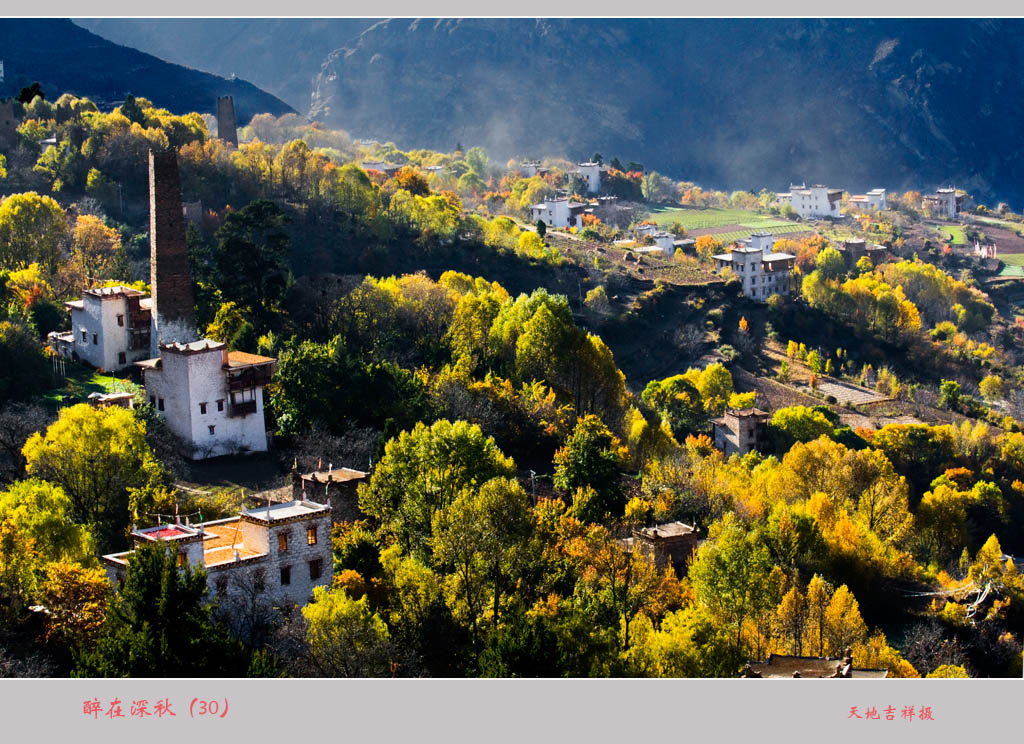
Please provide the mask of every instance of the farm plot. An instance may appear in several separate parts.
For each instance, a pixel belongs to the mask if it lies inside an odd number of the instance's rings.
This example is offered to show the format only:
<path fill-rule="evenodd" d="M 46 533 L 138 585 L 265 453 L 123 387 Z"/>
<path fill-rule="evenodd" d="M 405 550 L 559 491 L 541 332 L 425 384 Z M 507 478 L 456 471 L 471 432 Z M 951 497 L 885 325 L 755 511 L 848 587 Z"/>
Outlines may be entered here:
<path fill-rule="evenodd" d="M 889 400 L 890 398 L 870 390 L 842 382 L 822 380 L 817 383 L 817 391 L 826 396 L 833 395 L 839 404 L 849 403 L 853 405 L 869 404 Z M 804 389 L 807 385 L 799 385 Z"/>
<path fill-rule="evenodd" d="M 678 222 L 688 230 L 698 230 L 730 225 L 760 226 L 765 223 L 779 221 L 769 217 L 763 217 L 749 211 L 711 208 L 707 209 L 657 208 L 651 211 L 650 219 L 662 228 Z"/>

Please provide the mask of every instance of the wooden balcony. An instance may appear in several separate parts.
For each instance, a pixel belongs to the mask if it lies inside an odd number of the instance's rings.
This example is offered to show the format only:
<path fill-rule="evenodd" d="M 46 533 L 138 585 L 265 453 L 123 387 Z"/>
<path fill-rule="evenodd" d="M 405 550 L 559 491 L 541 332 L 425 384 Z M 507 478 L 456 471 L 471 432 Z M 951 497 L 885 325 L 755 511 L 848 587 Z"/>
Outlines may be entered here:
<path fill-rule="evenodd" d="M 227 411 L 228 417 L 241 417 L 252 414 L 257 413 L 257 402 L 253 400 L 228 405 L 228 409 Z"/>

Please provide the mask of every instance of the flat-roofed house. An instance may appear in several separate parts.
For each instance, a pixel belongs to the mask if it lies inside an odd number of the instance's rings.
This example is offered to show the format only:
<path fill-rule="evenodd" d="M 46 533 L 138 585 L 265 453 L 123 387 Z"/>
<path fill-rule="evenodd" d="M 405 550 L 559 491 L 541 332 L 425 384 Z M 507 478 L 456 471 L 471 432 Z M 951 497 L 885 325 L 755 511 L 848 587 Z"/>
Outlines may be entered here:
<path fill-rule="evenodd" d="M 64 303 L 71 316 L 71 331 L 51 332 L 48 336 L 49 345 L 57 353 L 66 358 L 87 363 L 93 367 L 109 371 L 121 370 L 150 355 L 151 299 L 140 291 L 124 285 L 85 290 L 81 299 Z"/>
<path fill-rule="evenodd" d="M 774 238 L 772 234 L 760 232 L 752 234 L 750 238 L 736 242 L 728 254 L 713 255 L 717 272 L 727 267 L 731 269 L 743 284 L 743 293 L 749 298 L 763 302 L 773 295 L 789 296 L 791 292 L 791 273 L 794 266 L 796 257 L 791 254 L 774 251 Z"/>
<path fill-rule="evenodd" d="M 777 201 L 791 204 L 794 209 L 801 218 L 812 219 L 831 217 L 840 218 L 840 205 L 843 191 L 839 189 L 832 189 L 820 184 L 810 186 L 802 185 L 790 185 L 790 192 L 777 194 Z"/>
<path fill-rule="evenodd" d="M 267 451 L 268 445 L 264 418 L 263 389 L 270 380 L 276 366 L 276 359 L 227 349 L 225 344 L 207 338 L 187 344 L 178 343 L 160 345 L 160 356 L 137 363 L 142 371 L 145 394 L 158 413 L 165 418 L 169 429 L 187 444 L 189 458 L 198 459 L 228 454 Z"/>
<path fill-rule="evenodd" d="M 953 188 L 942 188 L 931 194 L 924 195 L 922 201 L 922 208 L 927 210 L 935 217 L 950 219 L 955 219 L 963 207 L 964 195 L 960 194 Z"/>
<path fill-rule="evenodd" d="M 243 510 L 236 517 L 194 524 L 177 522 L 146 528 L 133 528 L 131 535 L 133 550 L 103 556 L 102 560 L 109 580 L 116 586 L 123 582 L 132 553 L 145 544 L 159 544 L 176 549 L 179 565 L 205 569 L 210 595 L 222 596 L 241 591 L 247 580 L 258 579 L 269 596 L 282 603 L 307 604 L 316 586 L 330 586 L 333 574 L 331 535 L 331 506 L 310 501 L 293 501 Z"/>
<path fill-rule="evenodd" d="M 769 448 L 768 425 L 771 414 L 756 408 L 727 410 L 722 416 L 712 420 L 715 446 L 727 456 L 734 454 L 744 455 L 753 450 L 763 451 Z"/>
<path fill-rule="evenodd" d="M 586 204 L 572 201 L 567 197 L 550 198 L 544 202 L 531 206 L 531 220 L 534 224 L 539 221 L 544 221 L 546 225 L 559 228 L 582 227 L 582 216 L 588 208 Z"/>

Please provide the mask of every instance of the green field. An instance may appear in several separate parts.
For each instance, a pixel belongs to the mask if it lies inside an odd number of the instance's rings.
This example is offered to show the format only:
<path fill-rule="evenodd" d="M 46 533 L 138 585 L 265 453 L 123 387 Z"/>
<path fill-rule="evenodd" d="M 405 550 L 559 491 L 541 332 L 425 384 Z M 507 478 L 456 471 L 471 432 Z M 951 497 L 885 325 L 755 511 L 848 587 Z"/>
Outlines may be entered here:
<path fill-rule="evenodd" d="M 770 217 L 763 217 L 752 212 L 740 210 L 709 208 L 704 209 L 663 208 L 652 209 L 650 219 L 661 227 L 667 227 L 676 222 L 681 223 L 687 230 L 704 229 L 727 225 L 761 226 L 766 223 L 777 223 L 777 219 Z"/>
<path fill-rule="evenodd" d="M 711 234 L 724 244 L 747 238 L 754 232 L 765 230 L 766 226 L 760 226 L 755 229 L 725 232 L 720 233 L 716 232 Z M 814 228 L 798 223 L 787 223 L 786 227 L 768 227 L 767 229 L 776 237 L 805 232 L 811 232 Z"/>
<path fill-rule="evenodd" d="M 1024 253 L 1014 254 L 1000 253 L 998 257 L 1005 265 L 1003 269 L 1000 273 L 1000 276 L 1024 276 Z"/>
<path fill-rule="evenodd" d="M 960 226 L 944 226 L 936 228 L 942 239 L 947 241 L 954 245 L 966 245 L 967 241 L 964 228 Z"/>

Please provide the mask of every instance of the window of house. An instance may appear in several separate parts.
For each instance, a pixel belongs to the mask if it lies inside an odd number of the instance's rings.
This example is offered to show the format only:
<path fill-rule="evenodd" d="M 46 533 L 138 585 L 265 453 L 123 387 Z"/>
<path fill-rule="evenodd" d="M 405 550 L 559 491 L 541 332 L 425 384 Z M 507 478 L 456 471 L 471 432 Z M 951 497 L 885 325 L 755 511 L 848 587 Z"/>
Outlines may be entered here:
<path fill-rule="evenodd" d="M 280 570 L 280 581 L 282 586 L 290 585 L 290 567 L 282 567 Z"/>
<path fill-rule="evenodd" d="M 158 398 L 157 405 L 158 410 L 160 411 L 164 411 L 165 409 L 164 403 L 164 399 L 162 398 Z"/>
<path fill-rule="evenodd" d="M 208 428 L 210 436 L 215 434 L 215 426 L 213 425 L 209 425 Z"/>
<path fill-rule="evenodd" d="M 219 399 L 218 401 L 217 399 L 217 410 L 221 413 L 224 409 L 224 401 L 223 399 Z"/>
<path fill-rule="evenodd" d="M 118 363 L 122 365 L 126 364 L 126 353 L 124 352 L 119 352 L 118 357 Z"/>
<path fill-rule="evenodd" d="M 177 563 L 178 567 L 185 567 L 187 564 L 187 555 L 183 552 L 179 552 L 177 555 Z"/>
<path fill-rule="evenodd" d="M 308 545 L 313 545 L 317 544 L 317 530 L 316 526 L 312 526 L 307 529 L 307 541 Z"/>
<path fill-rule="evenodd" d="M 222 596 L 226 593 L 227 589 L 227 577 L 219 577 L 215 583 L 215 587 L 217 595 Z"/>
<path fill-rule="evenodd" d="M 207 411 L 207 403 L 205 402 L 201 402 L 200 404 L 199 402 L 200 414 L 205 415 Z"/>
<path fill-rule="evenodd" d="M 98 334 L 93 332 L 92 337 L 92 342 L 94 345 L 98 345 Z"/>
<path fill-rule="evenodd" d="M 288 537 L 286 533 L 280 533 L 277 535 L 278 543 L 278 548 L 279 552 L 286 552 L 288 548 Z"/>
<path fill-rule="evenodd" d="M 155 407 L 156 405 L 156 398 L 155 396 L 149 396 L 150 404 L 151 405 Z"/>
<path fill-rule="evenodd" d="M 309 574 L 312 581 L 320 578 L 322 574 L 322 559 L 317 559 L 309 561 Z"/>
<path fill-rule="evenodd" d="M 87 341 L 87 332 L 83 330 L 82 332 L 81 330 L 82 340 L 83 344 L 88 342 Z"/>
<path fill-rule="evenodd" d="M 124 315 L 120 314 L 118 315 L 117 316 L 117 325 L 123 327 L 124 325 Z"/>

